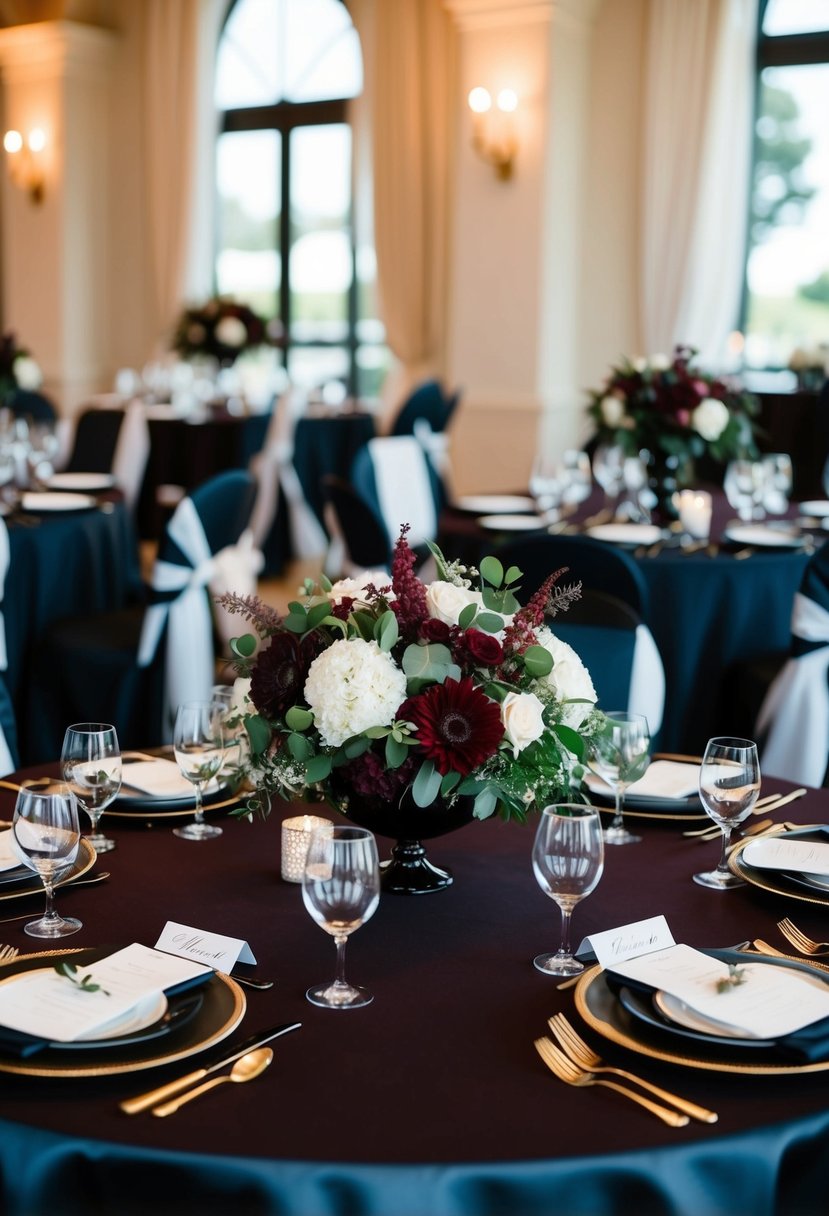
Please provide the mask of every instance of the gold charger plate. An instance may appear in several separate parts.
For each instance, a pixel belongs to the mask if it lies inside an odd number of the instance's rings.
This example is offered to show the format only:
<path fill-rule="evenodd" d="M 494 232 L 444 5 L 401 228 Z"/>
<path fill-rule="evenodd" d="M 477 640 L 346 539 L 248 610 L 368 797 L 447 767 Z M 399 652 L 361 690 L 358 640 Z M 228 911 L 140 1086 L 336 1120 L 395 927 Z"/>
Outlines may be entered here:
<path fill-rule="evenodd" d="M 128 809 L 117 810 L 118 800 L 104 811 L 105 819 L 113 819 L 151 822 L 155 820 L 193 818 L 196 803 L 192 800 L 186 805 L 161 799 L 156 800 L 156 805 L 148 798 L 147 802 L 136 803 Z M 239 805 L 244 795 L 237 795 L 217 801 L 203 803 L 203 811 L 206 818 L 215 811 Z"/>
<path fill-rule="evenodd" d="M 205 1051 L 231 1034 L 244 1016 L 247 1002 L 241 988 L 228 976 L 217 972 L 203 988 L 204 1000 L 197 1014 L 177 1032 L 164 1039 L 129 1045 L 120 1050 L 94 1048 L 87 1052 L 69 1053 L 45 1049 L 26 1059 L 9 1056 L 0 1050 L 0 1073 L 51 1078 L 103 1077 L 163 1067 Z M 114 947 L 101 949 L 70 949 L 47 951 L 18 957 L 2 967 L 3 977 L 22 971 L 41 968 L 46 960 L 72 954 L 79 963 L 92 962 L 111 953 Z M 166 1049 L 159 1048 L 161 1043 L 167 1044 Z"/>
<path fill-rule="evenodd" d="M 97 858 L 97 852 L 85 837 L 81 837 L 77 858 L 67 875 L 56 885 L 55 890 L 59 890 L 73 882 L 88 871 L 94 864 Z M 11 891 L 1 888 L 0 901 L 16 899 L 44 893 L 43 881 L 32 871 L 31 878 L 22 879 Z"/>
<path fill-rule="evenodd" d="M 733 873 L 751 885 L 763 890 L 803 902 L 829 907 L 829 889 L 823 894 L 817 890 L 811 890 L 787 878 L 784 873 L 772 870 L 763 870 L 749 866 L 742 857 L 743 850 L 752 842 L 750 837 L 738 843 L 729 856 L 728 864 Z M 809 832 L 809 827 L 804 827 L 792 832 L 781 834 L 780 838 L 792 837 L 796 838 Z M 813 829 L 823 825 L 811 825 Z"/>
<path fill-rule="evenodd" d="M 603 968 L 596 966 L 585 972 L 574 991 L 576 1008 L 586 1024 L 607 1040 L 625 1047 L 639 1055 L 684 1067 L 737 1075 L 761 1075 L 765 1076 L 792 1075 L 829 1071 L 829 1061 L 799 1064 L 773 1060 L 759 1063 L 746 1063 L 737 1058 L 726 1058 L 724 1048 L 695 1050 L 692 1040 L 681 1039 L 685 1052 L 672 1051 L 658 1044 L 623 1007 L 609 986 Z M 786 960 L 751 954 L 744 957 L 752 962 L 782 966 L 789 965 Z"/>

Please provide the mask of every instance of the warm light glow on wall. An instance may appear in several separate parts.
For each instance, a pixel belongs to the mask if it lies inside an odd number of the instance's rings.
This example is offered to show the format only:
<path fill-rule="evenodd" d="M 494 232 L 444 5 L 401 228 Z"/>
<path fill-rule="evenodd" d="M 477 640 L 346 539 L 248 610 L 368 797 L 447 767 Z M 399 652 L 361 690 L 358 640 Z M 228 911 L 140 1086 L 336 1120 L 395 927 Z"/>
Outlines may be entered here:
<path fill-rule="evenodd" d="M 473 147 L 480 156 L 493 166 L 499 180 L 508 180 L 512 177 L 517 146 L 513 117 L 518 105 L 518 99 L 514 90 L 507 88 L 501 89 L 496 96 L 494 110 L 491 95 L 485 87 L 477 86 L 471 90 L 468 96 L 468 105 L 473 114 Z"/>
<path fill-rule="evenodd" d="M 4 134 L 3 145 L 7 155 L 7 166 L 10 178 L 17 187 L 25 191 L 33 203 L 38 204 L 43 200 L 45 175 L 44 168 L 44 156 L 47 144 L 46 134 L 42 128 L 36 127 L 31 129 L 25 139 L 19 131 L 12 129 Z"/>

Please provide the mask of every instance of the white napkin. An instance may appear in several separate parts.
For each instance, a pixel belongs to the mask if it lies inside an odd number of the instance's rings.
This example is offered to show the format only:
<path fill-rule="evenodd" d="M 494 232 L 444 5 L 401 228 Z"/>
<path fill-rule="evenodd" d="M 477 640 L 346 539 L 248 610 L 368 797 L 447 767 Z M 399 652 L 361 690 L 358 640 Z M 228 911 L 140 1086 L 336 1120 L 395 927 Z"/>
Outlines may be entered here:
<path fill-rule="evenodd" d="M 0 833 L 0 872 L 3 872 L 23 867 L 23 864 L 12 848 L 13 834 L 11 830 L 7 830 Z"/>
<path fill-rule="evenodd" d="M 123 767 L 123 785 L 161 799 L 171 799 L 194 795 L 194 786 L 181 773 L 175 762 L 160 758 L 156 760 L 131 762 Z M 215 792 L 218 787 L 214 778 L 203 788 L 203 792 Z"/>
<path fill-rule="evenodd" d="M 666 800 L 682 800 L 698 792 L 699 784 L 700 766 L 676 761 L 654 761 L 649 767 L 643 777 L 629 787 L 627 793 L 640 797 Z M 611 793 L 610 786 L 595 774 L 589 774 L 585 780 L 588 785 L 594 792 Z"/>
<path fill-rule="evenodd" d="M 791 871 L 822 876 L 829 876 L 829 844 L 813 841 L 768 838 L 751 841 L 743 850 L 743 857 L 748 864 L 757 868 Z"/>

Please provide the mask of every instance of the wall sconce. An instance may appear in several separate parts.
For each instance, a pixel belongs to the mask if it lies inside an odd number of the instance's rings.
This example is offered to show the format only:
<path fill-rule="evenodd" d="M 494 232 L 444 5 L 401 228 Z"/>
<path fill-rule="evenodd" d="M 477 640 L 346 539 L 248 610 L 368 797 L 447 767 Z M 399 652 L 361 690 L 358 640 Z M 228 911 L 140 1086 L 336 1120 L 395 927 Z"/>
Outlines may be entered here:
<path fill-rule="evenodd" d="M 479 86 L 471 90 L 468 97 L 468 104 L 473 113 L 473 147 L 480 156 L 494 167 L 497 178 L 503 181 L 509 180 L 512 176 L 517 145 L 513 116 L 518 104 L 515 92 L 511 89 L 505 88 L 498 93 L 493 111 L 492 99 L 487 89 Z"/>
<path fill-rule="evenodd" d="M 41 128 L 32 128 L 25 140 L 18 130 L 10 130 L 5 133 L 3 145 L 7 154 L 7 165 L 10 177 L 13 183 L 28 194 L 32 203 L 39 204 L 43 201 L 45 178 L 43 156 L 46 146 L 46 134 Z"/>

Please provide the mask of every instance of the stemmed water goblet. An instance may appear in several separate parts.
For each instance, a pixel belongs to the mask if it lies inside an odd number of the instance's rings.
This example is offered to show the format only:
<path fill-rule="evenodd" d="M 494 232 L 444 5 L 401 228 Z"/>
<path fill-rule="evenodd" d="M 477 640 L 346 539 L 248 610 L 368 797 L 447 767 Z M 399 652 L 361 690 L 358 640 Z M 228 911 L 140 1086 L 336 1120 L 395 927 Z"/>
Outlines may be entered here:
<path fill-rule="evenodd" d="M 193 784 L 195 797 L 195 813 L 194 822 L 173 830 L 175 835 L 187 840 L 200 841 L 215 838 L 222 834 L 222 829 L 205 822 L 202 803 L 202 789 L 218 775 L 224 762 L 224 733 L 221 713 L 215 701 L 194 701 L 184 703 L 178 707 L 174 729 L 174 754 L 182 775 Z"/>
<path fill-rule="evenodd" d="M 238 767 L 242 762 L 246 741 L 246 732 L 240 711 L 234 703 L 234 689 L 232 685 L 214 685 L 211 694 L 211 699 L 214 703 L 215 711 L 219 718 L 224 736 L 224 756 L 223 773 Z"/>
<path fill-rule="evenodd" d="M 604 850 L 599 812 L 596 808 L 581 804 L 557 804 L 543 808 L 537 829 L 532 854 L 533 871 L 540 887 L 559 906 L 561 913 L 561 944 L 555 953 L 538 955 L 533 961 L 536 968 L 549 975 L 574 975 L 583 970 L 583 965 L 573 957 L 570 942 L 570 922 L 575 905 L 592 892 L 601 877 L 604 861 Z"/>
<path fill-rule="evenodd" d="M 699 783 L 700 799 L 706 812 L 722 830 L 722 846 L 719 862 L 715 870 L 692 875 L 694 881 L 701 885 L 721 890 L 743 885 L 743 881 L 730 871 L 727 863 L 732 830 L 748 817 L 759 796 L 760 788 L 760 772 L 757 746 L 753 741 L 735 737 L 716 737 L 709 740 L 702 759 Z"/>
<path fill-rule="evenodd" d="M 57 938 L 72 934 L 83 928 L 81 920 L 61 917 L 54 909 L 54 886 L 61 873 L 76 861 L 80 840 L 80 831 L 76 798 L 67 784 L 57 782 L 44 789 L 22 788 L 18 794 L 12 824 L 13 836 L 17 851 L 27 866 L 37 872 L 43 882 L 46 894 L 44 916 L 24 925 L 24 933 L 37 938 Z"/>
<path fill-rule="evenodd" d="M 363 828 L 336 825 L 315 831 L 312 835 L 303 872 L 302 890 L 305 907 L 317 924 L 334 937 L 337 951 L 336 974 L 334 981 L 310 988 L 305 995 L 311 1003 L 325 1008 L 348 1009 L 365 1006 L 373 1000 L 373 995 L 364 988 L 352 985 L 345 978 L 345 948 L 348 937 L 373 915 L 379 902 L 380 878 L 376 841 L 372 833 Z"/>
<path fill-rule="evenodd" d="M 644 715 L 622 711 L 605 712 L 605 722 L 601 730 L 589 740 L 588 764 L 590 768 L 610 786 L 615 796 L 615 814 L 610 826 L 604 833 L 604 840 L 606 844 L 621 845 L 639 842 L 642 838 L 628 831 L 623 822 L 624 799 L 627 788 L 643 776 L 649 764 L 650 735 L 647 720 Z"/>
<path fill-rule="evenodd" d="M 74 794 L 79 805 L 89 817 L 92 831 L 87 839 L 98 853 L 115 849 L 115 842 L 98 830 L 101 815 L 119 793 L 122 780 L 122 757 L 116 731 L 113 725 L 93 722 L 74 724 L 66 729 L 61 754 L 62 775 Z"/>
<path fill-rule="evenodd" d="M 529 480 L 529 490 L 535 501 L 537 512 L 549 523 L 557 522 L 560 517 L 560 510 L 567 483 L 565 470 L 558 459 L 548 454 L 540 453 L 535 458 Z"/>
<path fill-rule="evenodd" d="M 594 478 L 604 492 L 605 504 L 605 509 L 615 511 L 623 485 L 624 473 L 624 454 L 621 448 L 614 445 L 601 444 L 596 447 L 593 457 L 592 468 Z"/>

